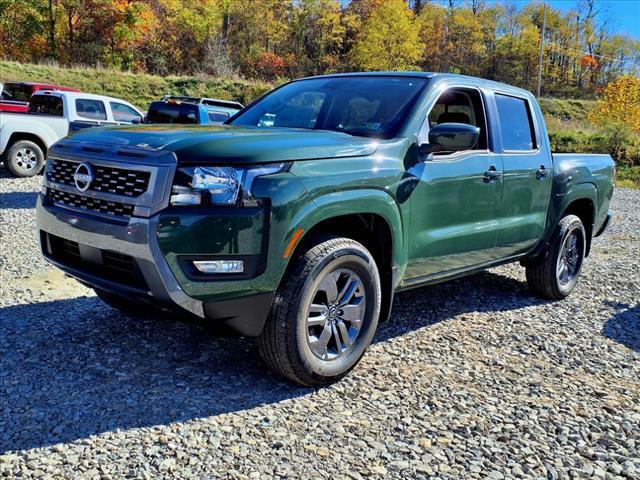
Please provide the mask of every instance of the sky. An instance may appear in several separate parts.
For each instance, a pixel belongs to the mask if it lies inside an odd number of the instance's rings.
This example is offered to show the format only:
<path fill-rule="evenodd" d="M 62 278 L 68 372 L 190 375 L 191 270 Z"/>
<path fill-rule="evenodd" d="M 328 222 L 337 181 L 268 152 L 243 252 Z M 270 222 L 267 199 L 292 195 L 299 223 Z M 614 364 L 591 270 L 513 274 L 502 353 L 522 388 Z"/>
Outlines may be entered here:
<path fill-rule="evenodd" d="M 598 0 L 595 8 L 600 10 L 602 14 L 610 18 L 611 26 L 611 31 L 617 33 L 624 33 L 640 41 L 640 0 Z M 576 8 L 577 1 L 573 0 L 546 0 L 546 3 L 556 9 L 568 10 Z"/>
<path fill-rule="evenodd" d="M 610 31 L 614 33 L 626 34 L 640 41 L 640 0 L 596 0 L 596 10 L 610 20 Z M 538 2 L 544 2 L 554 8 L 566 11 L 577 8 L 580 0 L 534 0 Z M 519 4 L 524 4 L 529 3 L 529 0 L 511 0 L 512 3 Z M 434 0 L 436 3 L 448 5 L 448 0 Z M 487 3 L 500 3 L 507 0 L 488 0 Z M 456 4 L 464 0 L 456 0 Z"/>

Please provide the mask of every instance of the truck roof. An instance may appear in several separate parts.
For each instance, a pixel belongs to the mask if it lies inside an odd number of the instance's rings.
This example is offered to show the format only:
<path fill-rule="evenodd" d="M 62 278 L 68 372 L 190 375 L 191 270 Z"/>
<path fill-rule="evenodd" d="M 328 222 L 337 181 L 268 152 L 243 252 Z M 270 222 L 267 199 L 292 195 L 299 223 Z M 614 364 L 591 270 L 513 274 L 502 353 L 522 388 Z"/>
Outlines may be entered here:
<path fill-rule="evenodd" d="M 497 89 L 510 92 L 531 95 L 529 91 L 512 85 L 482 78 L 458 74 L 448 73 L 413 71 L 376 71 L 372 72 L 362 72 L 342 73 L 330 74 L 307 77 L 295 80 L 296 81 L 308 79 L 357 76 L 373 76 L 406 77 L 411 77 L 431 79 L 445 79 L 458 80 L 468 82 L 477 83 Z"/>
<path fill-rule="evenodd" d="M 35 95 L 41 95 L 61 97 L 65 97 L 69 99 L 76 99 L 76 98 L 113 101 L 126 104 L 131 105 L 130 103 L 122 99 L 108 96 L 104 95 L 85 93 L 79 92 L 63 91 L 51 90 L 40 90 L 33 94 Z"/>

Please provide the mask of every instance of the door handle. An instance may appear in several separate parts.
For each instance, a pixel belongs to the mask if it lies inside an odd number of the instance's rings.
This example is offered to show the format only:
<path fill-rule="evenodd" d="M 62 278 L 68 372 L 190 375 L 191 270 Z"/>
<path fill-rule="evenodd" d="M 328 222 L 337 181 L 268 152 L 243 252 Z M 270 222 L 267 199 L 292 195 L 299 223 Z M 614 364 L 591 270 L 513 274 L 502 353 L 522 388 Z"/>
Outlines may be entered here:
<path fill-rule="evenodd" d="M 536 179 L 541 180 L 545 178 L 548 174 L 549 173 L 546 169 L 544 165 L 541 165 L 539 169 L 536 172 Z"/>
<path fill-rule="evenodd" d="M 497 171 L 497 168 L 493 165 L 491 166 L 490 166 L 488 170 L 484 172 L 483 177 L 484 184 L 485 183 L 490 183 L 495 182 L 501 178 L 502 174 L 501 172 Z"/>

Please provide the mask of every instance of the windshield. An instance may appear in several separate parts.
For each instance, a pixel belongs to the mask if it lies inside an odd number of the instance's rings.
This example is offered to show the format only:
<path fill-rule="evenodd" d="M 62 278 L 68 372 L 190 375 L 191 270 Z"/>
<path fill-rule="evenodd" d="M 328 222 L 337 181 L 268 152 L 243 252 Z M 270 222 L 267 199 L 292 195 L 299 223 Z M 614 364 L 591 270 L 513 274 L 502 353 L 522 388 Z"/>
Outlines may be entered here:
<path fill-rule="evenodd" d="M 198 124 L 198 112 L 199 108 L 197 105 L 173 103 L 157 102 L 150 105 L 146 118 L 146 123 L 155 123 L 186 124 Z"/>
<path fill-rule="evenodd" d="M 414 77 L 366 76 L 347 76 L 303 80 L 293 82 L 273 91 L 228 122 L 233 125 L 266 128 L 283 127 L 338 131 L 353 135 L 380 138 L 393 138 L 403 124 L 408 114 L 427 83 L 427 79 Z"/>

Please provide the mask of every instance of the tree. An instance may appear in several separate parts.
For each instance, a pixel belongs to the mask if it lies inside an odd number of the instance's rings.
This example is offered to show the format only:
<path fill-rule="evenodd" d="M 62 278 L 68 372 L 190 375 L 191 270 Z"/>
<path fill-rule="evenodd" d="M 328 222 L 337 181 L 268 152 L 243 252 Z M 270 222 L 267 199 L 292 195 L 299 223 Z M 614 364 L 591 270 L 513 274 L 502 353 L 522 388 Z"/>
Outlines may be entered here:
<path fill-rule="evenodd" d="M 597 125 L 614 129 L 622 129 L 640 135 L 640 78 L 630 75 L 626 75 L 618 78 L 607 85 L 604 89 L 602 97 L 597 101 L 596 106 L 589 114 L 589 120 Z"/>
<path fill-rule="evenodd" d="M 403 0 L 388 0 L 378 6 L 367 20 L 353 49 L 353 61 L 356 66 L 365 70 L 416 70 L 424 45 L 419 38 L 419 31 L 414 22 L 414 14 Z"/>

